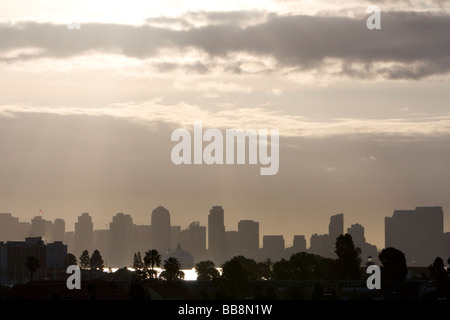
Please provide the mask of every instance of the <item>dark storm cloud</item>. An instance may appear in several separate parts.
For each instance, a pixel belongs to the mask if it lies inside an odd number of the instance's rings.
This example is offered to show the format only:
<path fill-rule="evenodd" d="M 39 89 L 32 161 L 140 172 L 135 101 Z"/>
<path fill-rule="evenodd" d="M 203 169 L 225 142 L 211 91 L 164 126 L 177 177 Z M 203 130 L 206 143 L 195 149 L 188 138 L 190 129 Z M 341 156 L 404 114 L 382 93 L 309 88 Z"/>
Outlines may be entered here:
<path fill-rule="evenodd" d="M 231 53 L 243 52 L 262 57 L 267 56 L 275 58 L 279 67 L 293 67 L 298 70 L 322 70 L 326 58 L 335 59 L 342 62 L 342 73 L 349 76 L 368 77 L 379 75 L 395 79 L 402 78 L 417 79 L 435 74 L 446 74 L 450 69 L 450 16 L 427 13 L 387 12 L 382 14 L 382 30 L 367 30 L 366 19 L 353 19 L 345 17 L 332 17 L 296 15 L 292 16 L 269 15 L 265 22 L 242 28 L 233 23 L 225 23 L 181 30 L 149 26 L 137 26 L 91 23 L 82 25 L 80 30 L 70 30 L 64 25 L 28 22 L 0 25 L 0 50 L 8 50 L 31 47 L 41 49 L 38 53 L 20 53 L 14 59 L 45 57 L 62 58 L 85 54 L 91 51 L 96 51 L 121 54 L 140 59 L 157 56 L 160 49 L 173 48 L 184 50 L 191 47 L 201 49 L 212 58 L 218 57 L 227 58 Z M 250 19 L 251 15 L 238 16 L 233 11 L 230 15 L 230 21 Z M 225 22 L 227 13 L 222 13 L 218 16 L 207 17 Z M 232 70 L 237 61 L 229 60 L 229 65 L 224 69 Z M 390 63 L 388 68 L 378 63 Z M 204 68 L 197 68 L 192 68 L 205 72 Z"/>

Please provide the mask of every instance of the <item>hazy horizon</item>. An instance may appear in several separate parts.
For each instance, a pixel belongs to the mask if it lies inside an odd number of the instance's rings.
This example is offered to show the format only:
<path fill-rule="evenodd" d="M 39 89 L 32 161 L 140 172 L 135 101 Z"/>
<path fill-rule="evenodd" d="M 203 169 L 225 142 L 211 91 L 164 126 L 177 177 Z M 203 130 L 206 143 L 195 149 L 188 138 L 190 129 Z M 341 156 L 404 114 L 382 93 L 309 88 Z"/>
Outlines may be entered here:
<path fill-rule="evenodd" d="M 42 208 L 46 220 L 65 219 L 67 231 L 73 230 L 78 216 L 87 211 L 93 218 L 94 229 L 106 229 L 116 212 L 131 214 L 134 224 L 150 224 L 151 211 L 161 204 L 169 210 L 172 224 L 185 228 L 194 220 L 206 226 L 210 207 L 220 205 L 224 208 L 226 230 L 237 230 L 238 220 L 245 219 L 260 221 L 260 234 L 283 234 L 287 245 L 292 244 L 292 235 L 305 235 L 308 245 L 312 233 L 328 233 L 329 216 L 344 213 L 344 231 L 354 223 L 364 225 L 366 241 L 384 248 L 384 217 L 391 216 L 395 209 L 411 209 L 424 206 L 443 206 L 445 232 L 450 231 L 450 110 L 449 105 L 450 37 L 449 1 L 349 1 L 264 0 L 260 1 L 147 1 L 31 1 L 0 2 L 0 147 L 2 151 L 0 174 L 0 212 L 10 213 L 23 221 L 30 221 Z M 171 160 L 171 133 L 178 128 L 192 130 L 195 121 L 202 121 L 204 128 L 231 129 L 279 129 L 279 172 L 272 176 L 260 176 L 259 165 L 174 165 Z M 381 10 L 381 31 L 366 28 L 367 8 L 377 4 Z"/>

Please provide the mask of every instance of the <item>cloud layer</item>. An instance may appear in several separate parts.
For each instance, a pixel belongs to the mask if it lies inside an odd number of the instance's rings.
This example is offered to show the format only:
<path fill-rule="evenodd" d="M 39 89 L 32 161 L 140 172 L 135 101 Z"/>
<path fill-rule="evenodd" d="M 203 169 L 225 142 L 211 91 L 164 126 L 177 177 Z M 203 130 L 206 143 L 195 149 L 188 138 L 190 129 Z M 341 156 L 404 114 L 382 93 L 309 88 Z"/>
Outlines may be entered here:
<path fill-rule="evenodd" d="M 285 70 L 285 72 L 318 70 L 326 75 L 330 73 L 362 78 L 370 78 L 378 76 L 390 79 L 419 79 L 432 75 L 441 75 L 450 72 L 450 17 L 444 14 L 409 12 L 382 12 L 382 30 L 367 30 L 365 19 L 354 19 L 345 17 L 296 15 L 282 16 L 275 14 L 263 15 L 259 13 L 223 12 L 204 19 L 218 22 L 199 27 L 190 26 L 185 18 L 179 18 L 179 24 L 185 26 L 180 30 L 175 30 L 170 26 L 165 26 L 164 22 L 176 23 L 177 17 L 166 21 L 155 19 L 149 21 L 163 23 L 161 27 L 147 25 L 137 26 L 113 24 L 87 23 L 82 25 L 80 30 L 69 30 L 66 25 L 47 23 L 25 22 L 0 25 L 0 61 L 7 62 L 48 57 L 62 59 L 96 52 L 118 54 L 142 60 L 157 57 L 169 49 L 184 50 L 195 49 L 207 54 L 210 60 L 205 63 L 202 59 L 190 64 L 193 72 L 208 72 L 214 65 L 214 61 L 227 65 L 226 70 L 236 73 L 246 72 L 238 58 L 240 53 L 261 58 L 268 57 L 275 59 L 276 63 L 271 69 L 261 68 L 265 72 Z M 175 60 L 170 64 L 160 66 L 160 71 L 172 71 L 180 62 Z M 330 60 L 336 62 L 338 68 L 330 71 L 327 64 Z"/>

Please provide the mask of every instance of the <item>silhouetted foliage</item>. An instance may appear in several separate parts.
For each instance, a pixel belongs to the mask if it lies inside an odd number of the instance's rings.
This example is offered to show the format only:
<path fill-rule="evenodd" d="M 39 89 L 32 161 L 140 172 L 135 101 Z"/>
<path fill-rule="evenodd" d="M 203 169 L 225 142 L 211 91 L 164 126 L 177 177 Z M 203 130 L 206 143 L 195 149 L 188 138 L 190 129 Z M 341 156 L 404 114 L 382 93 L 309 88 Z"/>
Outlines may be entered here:
<path fill-rule="evenodd" d="M 292 255 L 289 260 L 282 259 L 273 265 L 273 272 L 272 279 L 277 280 L 309 280 L 320 279 L 324 280 L 333 278 L 332 269 L 334 263 L 334 259 L 325 258 L 317 255 L 304 252 L 300 252 Z"/>
<path fill-rule="evenodd" d="M 77 260 L 75 256 L 71 253 L 67 253 L 64 260 L 64 267 L 66 270 L 68 266 L 73 265 L 77 265 Z"/>
<path fill-rule="evenodd" d="M 344 235 L 340 235 L 336 240 L 336 248 L 335 252 L 337 256 L 337 259 L 335 263 L 335 270 L 337 275 L 339 279 L 344 280 L 359 280 L 361 277 L 361 269 L 360 271 L 361 258 L 359 257 L 361 252 L 359 248 L 355 248 L 352 238 L 350 234 L 346 234 Z"/>
<path fill-rule="evenodd" d="M 195 265 L 195 270 L 197 274 L 197 280 L 211 280 L 219 277 L 220 275 L 219 271 L 216 268 L 214 262 L 213 262 L 209 260 L 205 260 L 207 261 L 202 261 L 196 264 Z"/>
<path fill-rule="evenodd" d="M 33 280 L 34 274 L 40 267 L 40 263 L 38 259 L 34 256 L 30 256 L 26 258 L 26 267 L 30 273 L 31 281 Z"/>
<path fill-rule="evenodd" d="M 399 292 L 402 288 L 406 278 L 408 270 L 407 269 L 406 260 L 405 256 L 403 252 L 397 249 L 392 247 L 384 248 L 379 255 L 379 259 L 382 263 L 381 270 L 381 289 L 386 292 Z"/>
<path fill-rule="evenodd" d="M 172 281 L 184 279 L 184 272 L 180 270 L 181 266 L 181 265 L 177 258 L 173 257 L 169 257 L 168 259 L 164 261 L 164 267 L 163 265 L 164 270 L 160 273 L 160 278 L 164 279 L 168 281 Z"/>
<path fill-rule="evenodd" d="M 445 297 L 449 295 L 449 277 L 447 271 L 446 271 L 443 259 L 439 257 L 436 257 L 432 265 L 429 266 L 429 270 L 430 274 L 435 280 L 436 293 L 437 297 Z"/>
<path fill-rule="evenodd" d="M 135 277 L 137 281 L 141 282 L 145 280 L 146 278 L 146 273 L 144 269 L 144 263 L 141 256 L 140 252 L 136 252 L 138 253 L 134 253 L 133 262 L 133 267 L 135 270 Z"/>
<path fill-rule="evenodd" d="M 153 249 L 146 252 L 144 258 L 144 264 L 146 268 L 150 267 L 149 274 L 149 278 L 152 279 L 156 277 L 156 271 L 153 269 L 156 267 L 160 267 L 161 265 L 161 256 L 157 250 Z"/>
<path fill-rule="evenodd" d="M 89 261 L 89 265 L 91 270 L 102 270 L 104 266 L 104 261 L 99 251 L 100 250 L 95 250 L 92 255 Z"/>
<path fill-rule="evenodd" d="M 273 271 L 273 262 L 271 261 L 272 260 L 268 258 L 263 262 L 261 262 L 257 263 L 258 269 L 258 273 L 260 277 L 267 280 L 271 279 Z"/>
<path fill-rule="evenodd" d="M 85 249 L 80 257 L 79 256 L 80 262 L 80 267 L 83 269 L 89 269 L 90 267 L 90 261 L 89 252 L 86 250 Z"/>

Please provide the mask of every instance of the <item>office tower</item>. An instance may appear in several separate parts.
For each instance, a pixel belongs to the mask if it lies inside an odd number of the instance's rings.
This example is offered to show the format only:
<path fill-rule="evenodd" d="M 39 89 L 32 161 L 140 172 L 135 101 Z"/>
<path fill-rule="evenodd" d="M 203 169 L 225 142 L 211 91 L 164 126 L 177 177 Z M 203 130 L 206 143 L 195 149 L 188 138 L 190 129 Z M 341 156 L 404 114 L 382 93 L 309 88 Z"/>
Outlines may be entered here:
<path fill-rule="evenodd" d="M 149 225 L 135 225 L 134 228 L 134 237 L 135 247 L 134 252 L 140 252 L 142 256 L 146 251 L 150 250 L 153 248 L 151 244 L 151 226 Z"/>
<path fill-rule="evenodd" d="M 19 225 L 19 219 L 14 217 L 9 213 L 0 213 L 0 241 L 6 241 L 21 240 L 20 236 Z"/>
<path fill-rule="evenodd" d="M 170 229 L 171 239 L 170 244 L 171 242 L 170 248 L 171 250 L 175 250 L 178 246 L 180 243 L 180 239 L 181 227 L 179 226 L 171 226 Z"/>
<path fill-rule="evenodd" d="M 266 258 L 270 258 L 271 260 L 276 261 L 280 260 L 283 256 L 285 247 L 285 243 L 284 238 L 282 235 L 264 235 L 263 238 L 263 247 L 262 249 L 266 257 Z"/>
<path fill-rule="evenodd" d="M 65 233 L 65 221 L 62 219 L 57 218 L 57 219 L 54 220 L 53 227 L 53 232 L 52 237 L 53 241 L 64 241 Z"/>
<path fill-rule="evenodd" d="M 27 279 L 29 281 L 31 276 L 29 271 L 26 267 L 26 261 L 28 257 L 32 256 L 36 257 L 39 262 L 40 268 L 34 273 L 34 280 L 41 280 L 44 278 L 46 269 L 46 246 L 41 237 L 28 237 L 23 241 L 9 241 L 5 243 L 0 243 L 0 268 L 2 271 L 2 282 L 6 277 L 6 282 L 11 284 L 20 283 Z"/>
<path fill-rule="evenodd" d="M 93 231 L 93 250 L 98 250 L 103 258 L 105 267 L 110 265 L 109 264 L 110 244 L 110 230 L 108 229 L 98 229 Z M 93 251 L 89 254 L 92 255 Z"/>
<path fill-rule="evenodd" d="M 190 224 L 187 229 L 181 231 L 180 238 L 180 242 L 181 248 L 185 249 L 191 253 L 193 257 L 195 262 L 199 262 L 201 258 L 205 256 L 206 250 L 206 226 L 200 226 L 200 222 L 196 221 Z"/>
<path fill-rule="evenodd" d="M 132 263 L 133 253 L 131 249 L 132 242 L 132 238 L 133 224 L 131 216 L 127 214 L 122 213 L 118 213 L 113 217 L 113 221 L 109 224 L 109 259 L 108 263 L 110 267 L 122 267 L 130 265 Z"/>
<path fill-rule="evenodd" d="M 234 256 L 238 256 L 240 248 L 239 237 L 238 231 L 225 231 L 225 253 L 228 257 L 228 259 L 230 259 Z"/>
<path fill-rule="evenodd" d="M 79 255 L 78 255 L 75 254 L 75 232 L 73 231 L 67 231 L 65 234 L 65 238 L 64 242 L 67 246 L 68 253 L 71 253 L 75 255 L 78 261 Z"/>
<path fill-rule="evenodd" d="M 170 216 L 169 211 L 162 206 L 158 206 L 157 208 L 153 210 L 151 217 L 151 242 L 152 248 L 162 252 L 170 250 L 171 244 Z"/>
<path fill-rule="evenodd" d="M 310 240 L 310 245 L 309 252 L 313 254 L 319 255 L 323 257 L 330 258 L 335 258 L 336 255 L 332 249 L 333 247 L 330 235 L 328 234 L 312 234 Z"/>
<path fill-rule="evenodd" d="M 366 242 L 364 234 L 364 228 L 362 225 L 358 224 L 354 224 L 349 228 L 347 228 L 347 233 L 351 235 L 352 237 L 353 242 L 355 246 L 356 247 L 360 247 Z"/>
<path fill-rule="evenodd" d="M 296 252 L 306 252 L 306 239 L 304 235 L 294 235 L 293 242 L 293 250 Z"/>
<path fill-rule="evenodd" d="M 337 237 L 338 237 L 344 233 L 344 217 L 342 213 L 340 214 L 334 215 L 330 217 L 329 230 L 330 239 L 333 244 L 333 247 L 336 242 Z"/>
<path fill-rule="evenodd" d="M 208 216 L 208 252 L 212 257 L 213 259 L 220 260 L 222 255 L 225 253 L 225 237 L 224 214 L 224 209 L 220 206 L 213 206 Z"/>
<path fill-rule="evenodd" d="M 399 249 L 405 254 L 407 261 L 410 265 L 421 266 L 429 266 L 434 260 L 434 259 L 442 254 L 443 236 L 443 212 L 442 207 L 416 207 L 415 210 L 395 210 L 392 217 L 385 217 L 385 247 L 393 247 Z"/>
<path fill-rule="evenodd" d="M 238 230 L 239 248 L 239 252 L 242 254 L 256 253 L 259 249 L 259 223 L 252 220 L 240 220 L 238 223 Z"/>
<path fill-rule="evenodd" d="M 75 250 L 74 254 L 78 260 L 84 250 L 88 251 L 90 255 L 93 253 L 93 227 L 92 218 L 88 213 L 84 213 L 78 217 L 78 221 L 75 224 L 75 231 L 74 244 Z"/>
<path fill-rule="evenodd" d="M 52 241 L 53 227 L 53 223 L 42 218 L 42 216 L 35 216 L 31 221 L 31 236 L 34 237 L 41 237 L 44 242 L 48 242 Z"/>

